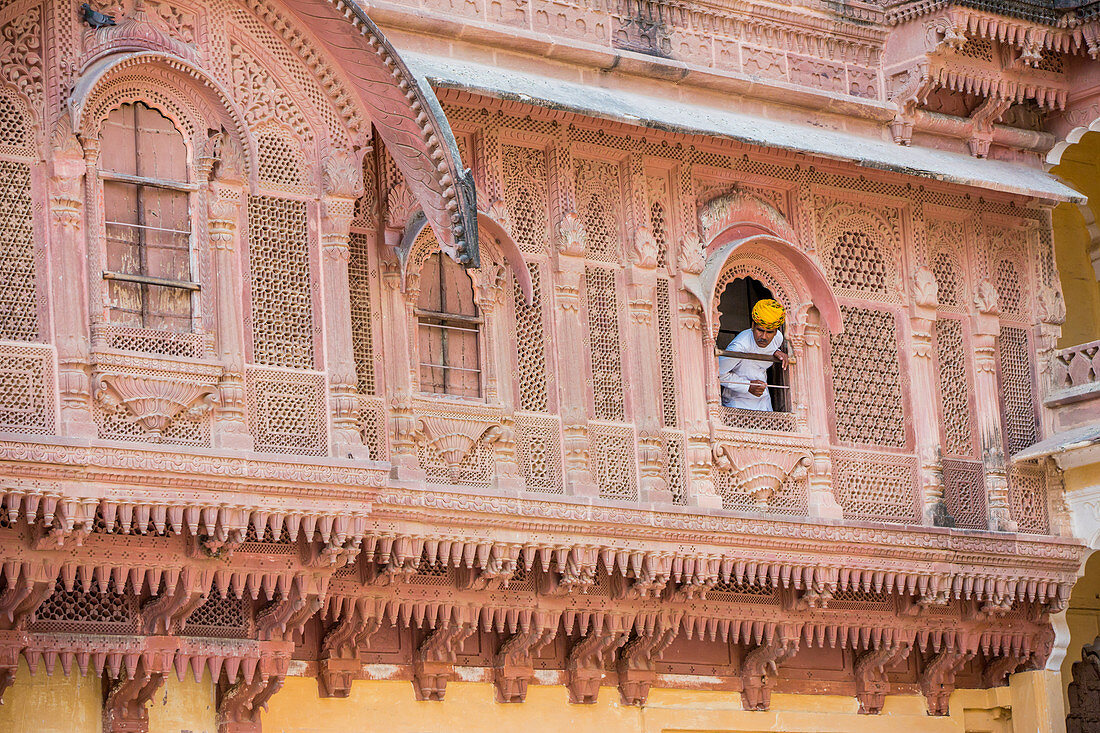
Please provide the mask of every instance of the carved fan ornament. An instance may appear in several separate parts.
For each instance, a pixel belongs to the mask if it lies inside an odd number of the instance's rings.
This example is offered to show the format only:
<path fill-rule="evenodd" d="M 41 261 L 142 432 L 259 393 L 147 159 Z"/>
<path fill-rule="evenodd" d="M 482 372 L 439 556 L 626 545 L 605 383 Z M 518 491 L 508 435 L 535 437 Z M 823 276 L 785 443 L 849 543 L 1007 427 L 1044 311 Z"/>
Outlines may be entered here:
<path fill-rule="evenodd" d="M 448 466 L 448 472 L 452 481 L 458 482 L 462 463 L 478 441 L 484 437 L 492 442 L 501 430 L 499 425 L 479 420 L 462 417 L 425 416 L 420 418 L 420 435 L 422 443 L 438 452 Z"/>
<path fill-rule="evenodd" d="M 798 479 L 805 475 L 810 464 L 810 457 L 806 454 L 798 452 L 780 452 L 742 445 L 718 444 L 714 451 L 716 464 L 720 467 L 731 471 L 739 488 L 752 498 L 755 504 L 765 511 L 772 497 L 778 493 L 784 482 L 791 478 Z"/>
<path fill-rule="evenodd" d="M 163 439 L 164 433 L 183 412 L 196 417 L 205 414 L 217 400 L 215 386 L 182 381 L 129 375 L 101 374 L 95 378 L 94 397 L 108 408 L 123 406 L 132 417 L 133 421 L 150 434 L 150 440 L 157 441 Z"/>

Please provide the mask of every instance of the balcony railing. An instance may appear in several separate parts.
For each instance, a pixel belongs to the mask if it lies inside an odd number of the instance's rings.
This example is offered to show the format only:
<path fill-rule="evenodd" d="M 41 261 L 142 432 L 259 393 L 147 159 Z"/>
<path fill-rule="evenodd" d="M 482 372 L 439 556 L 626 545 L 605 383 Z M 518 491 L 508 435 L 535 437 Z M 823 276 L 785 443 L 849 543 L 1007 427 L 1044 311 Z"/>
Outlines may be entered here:
<path fill-rule="evenodd" d="M 1057 408 L 1056 426 L 1058 430 L 1066 430 L 1081 426 L 1096 419 L 1097 407 L 1094 401 L 1100 400 L 1100 340 L 1070 347 L 1056 352 L 1052 358 L 1050 391 L 1045 398 L 1045 403 L 1048 407 Z"/>

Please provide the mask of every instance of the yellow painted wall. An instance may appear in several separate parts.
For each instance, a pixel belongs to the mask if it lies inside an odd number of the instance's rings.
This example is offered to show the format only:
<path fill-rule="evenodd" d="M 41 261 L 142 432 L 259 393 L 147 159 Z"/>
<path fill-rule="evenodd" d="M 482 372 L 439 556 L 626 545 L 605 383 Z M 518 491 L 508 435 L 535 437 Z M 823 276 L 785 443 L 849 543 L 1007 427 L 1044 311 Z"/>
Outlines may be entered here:
<path fill-rule="evenodd" d="M 1064 347 L 1100 339 L 1100 287 L 1088 255 L 1089 235 L 1085 228 L 1085 220 L 1076 204 L 1063 204 L 1055 209 L 1053 221 L 1056 256 L 1067 313 L 1059 346 Z M 1059 164 L 1050 171 L 1088 197 L 1094 218 L 1100 222 L 1100 133 L 1087 133 L 1079 143 L 1066 150 Z"/>
<path fill-rule="evenodd" d="M 262 717 L 263 733 L 437 733 L 718 733 L 724 731 L 806 733 L 1052 733 L 1059 730 L 1060 682 L 1056 673 L 1032 672 L 1015 675 L 1010 686 L 991 690 L 959 690 L 952 696 L 950 717 L 928 717 L 922 696 L 889 696 L 881 716 L 859 716 L 857 701 L 852 697 L 773 694 L 770 712 L 743 712 L 738 693 L 654 689 L 645 708 L 621 706 L 616 688 L 602 688 L 597 705 L 569 705 L 566 690 L 560 686 L 531 686 L 524 704 L 497 704 L 491 683 L 451 682 L 443 702 L 417 702 L 409 681 L 356 681 L 349 699 L 320 699 L 314 678 L 290 677 Z M 0 710 L 0 730 L 4 733 L 100 733 L 100 683 L 95 677 L 30 675 L 24 666 Z M 150 703 L 150 733 L 215 733 L 213 687 L 206 676 L 201 683 L 168 681 Z"/>
<path fill-rule="evenodd" d="M 1055 209 L 1053 221 L 1057 264 L 1064 296 L 1067 314 L 1058 346 L 1065 347 L 1100 339 L 1100 291 L 1088 253 L 1089 237 L 1081 212 L 1075 204 L 1063 204 Z M 1096 175 L 1100 175 L 1099 167 Z"/>
<path fill-rule="evenodd" d="M 173 675 L 168 678 L 163 686 L 154 696 L 149 706 L 150 733 L 216 733 L 214 689 L 208 672 L 199 683 L 189 674 L 182 683 Z"/>
<path fill-rule="evenodd" d="M 94 676 L 81 677 L 77 675 L 66 677 L 60 668 L 55 668 L 53 676 L 47 675 L 40 665 L 37 674 L 31 675 L 25 663 L 21 662 L 13 685 L 5 692 L 3 704 L 0 708 L 0 731 L 7 733 L 101 733 L 102 697 L 100 679 Z"/>

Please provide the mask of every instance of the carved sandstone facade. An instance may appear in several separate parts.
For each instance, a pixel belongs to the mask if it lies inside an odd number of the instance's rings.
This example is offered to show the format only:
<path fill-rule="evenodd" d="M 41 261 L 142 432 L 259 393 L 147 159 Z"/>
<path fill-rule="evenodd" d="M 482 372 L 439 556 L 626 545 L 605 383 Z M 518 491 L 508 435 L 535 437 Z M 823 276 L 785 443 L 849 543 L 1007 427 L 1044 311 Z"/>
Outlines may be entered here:
<path fill-rule="evenodd" d="M 653 694 L 691 688 L 751 712 L 738 729 L 762 729 L 776 698 L 849 697 L 836 731 L 909 695 L 927 715 L 963 720 L 961 699 L 996 720 L 1012 675 L 1045 667 L 1085 549 L 1073 538 L 1058 470 L 1010 457 L 1053 432 L 1039 379 L 1064 316 L 1050 211 L 1080 196 L 1038 169 L 1045 113 L 1080 106 L 1072 75 L 1095 52 L 1094 20 L 1058 25 L 955 6 L 755 3 L 746 8 L 539 2 L 351 5 L 344 0 L 93 0 L 13 0 L 0 6 L 0 560 L 0 695 L 30 706 L 32 678 L 96 681 L 104 731 L 158 730 L 156 698 L 188 678 L 214 702 L 205 724 L 224 732 L 296 725 L 278 701 L 348 697 L 383 680 L 401 680 L 422 707 L 448 702 L 451 683 L 483 683 L 498 705 L 523 703 L 533 687 L 564 687 L 570 705 L 645 706 Z M 750 280 L 786 305 L 790 366 L 781 410 L 760 414 L 721 406 L 715 360 L 732 287 Z M 592 71 L 614 56 L 622 65 L 601 90 Z M 680 102 L 667 75 L 684 71 Z M 479 63 L 494 48 L 511 61 Z"/>

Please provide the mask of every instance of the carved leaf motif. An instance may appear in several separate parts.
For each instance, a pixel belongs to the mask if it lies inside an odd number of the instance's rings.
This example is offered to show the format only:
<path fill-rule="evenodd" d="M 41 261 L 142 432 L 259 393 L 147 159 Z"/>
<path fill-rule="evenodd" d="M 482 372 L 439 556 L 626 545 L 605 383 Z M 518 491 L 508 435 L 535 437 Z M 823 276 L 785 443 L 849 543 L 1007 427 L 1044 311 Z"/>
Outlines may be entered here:
<path fill-rule="evenodd" d="M 96 380 L 95 397 L 104 404 L 113 407 L 119 405 L 124 406 L 142 428 L 149 432 L 154 439 L 160 439 L 171 424 L 184 411 L 200 413 L 207 411 L 216 400 L 216 390 L 213 386 L 186 382 L 127 375 L 99 375 Z"/>
<path fill-rule="evenodd" d="M 419 206 L 407 185 L 402 182 L 392 187 L 387 196 L 387 223 L 391 228 L 400 229 L 405 226 Z"/>
<path fill-rule="evenodd" d="M 564 254 L 578 256 L 584 253 L 585 245 L 585 235 L 583 223 L 576 212 L 570 211 L 565 214 L 559 226 L 559 249 Z"/>
<path fill-rule="evenodd" d="M 999 297 L 996 288 L 992 283 L 987 280 L 979 284 L 975 299 L 975 303 L 980 313 L 988 315 L 1000 315 Z"/>
<path fill-rule="evenodd" d="M 938 293 L 938 284 L 932 271 L 927 267 L 922 266 L 915 272 L 913 283 L 913 299 L 916 305 L 927 308 L 935 308 L 939 306 Z"/>
<path fill-rule="evenodd" d="M 679 259 L 679 268 L 686 274 L 697 275 L 702 272 L 705 262 L 703 255 L 703 245 L 698 239 L 691 237 L 683 241 L 680 248 Z"/>

